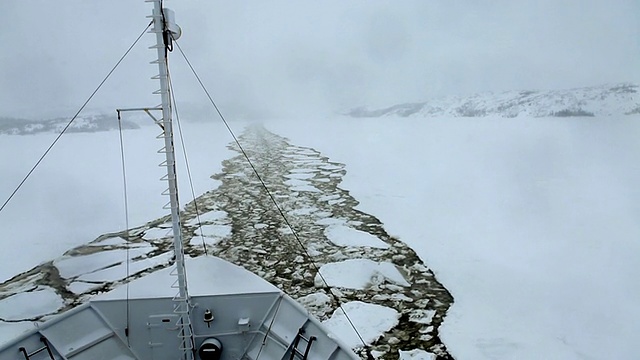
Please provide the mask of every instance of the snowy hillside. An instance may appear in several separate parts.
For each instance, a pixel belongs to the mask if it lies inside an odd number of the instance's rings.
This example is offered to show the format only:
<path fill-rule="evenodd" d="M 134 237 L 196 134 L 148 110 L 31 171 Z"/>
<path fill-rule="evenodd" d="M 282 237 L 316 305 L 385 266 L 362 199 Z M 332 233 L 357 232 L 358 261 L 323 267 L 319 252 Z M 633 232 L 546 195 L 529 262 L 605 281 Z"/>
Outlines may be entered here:
<path fill-rule="evenodd" d="M 70 118 L 56 118 L 44 120 L 30 120 L 8 117 L 0 117 L 0 134 L 17 135 L 33 134 L 44 132 L 49 132 L 60 133 L 69 122 Z M 93 114 L 83 114 L 74 120 L 67 131 L 70 132 L 92 132 L 113 130 L 118 128 L 118 122 L 115 114 L 106 115 L 106 114 L 95 113 Z M 125 129 L 136 129 L 140 127 L 136 123 L 126 120 L 122 120 L 122 127 Z"/>
<path fill-rule="evenodd" d="M 375 109 L 357 108 L 350 110 L 347 114 L 354 117 L 408 116 L 430 116 L 479 117 L 489 116 L 512 117 L 522 116 L 533 117 L 543 117 L 554 116 L 558 117 L 579 116 L 610 116 L 640 114 L 640 97 L 638 93 L 638 85 L 630 83 L 617 84 L 564 90 L 542 91 L 509 91 L 501 93 L 487 93 L 479 94 L 469 97 L 449 97 L 439 98 L 417 103 L 404 103 L 381 109 Z"/>

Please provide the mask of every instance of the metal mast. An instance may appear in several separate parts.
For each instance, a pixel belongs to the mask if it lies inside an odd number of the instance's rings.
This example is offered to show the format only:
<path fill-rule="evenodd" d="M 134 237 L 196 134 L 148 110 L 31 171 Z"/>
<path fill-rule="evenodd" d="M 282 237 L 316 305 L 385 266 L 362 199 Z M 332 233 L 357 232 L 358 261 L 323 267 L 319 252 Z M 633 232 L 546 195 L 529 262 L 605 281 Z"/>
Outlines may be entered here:
<path fill-rule="evenodd" d="M 152 79 L 160 79 L 160 89 L 153 93 L 161 96 L 162 119 L 158 121 L 164 131 L 158 137 L 164 140 L 164 146 L 159 152 L 165 154 L 166 158 L 160 165 L 166 167 L 167 173 L 161 180 L 168 180 L 168 189 L 162 194 L 169 195 L 170 201 L 165 207 L 169 206 L 171 210 L 174 252 L 176 269 L 172 274 L 178 277 L 174 285 L 179 290 L 174 299 L 174 312 L 180 315 L 180 319 L 178 325 L 181 329 L 179 335 L 184 359 L 193 360 L 193 337 L 189 314 L 190 310 L 189 299 L 184 261 L 184 256 L 179 209 L 173 136 L 171 99 L 169 84 L 167 58 L 172 39 L 180 37 L 180 29 L 173 21 L 174 17 L 172 10 L 162 9 L 162 0 L 145 0 L 154 3 L 154 8 L 151 17 L 155 26 L 149 31 L 156 34 L 156 45 L 151 47 L 157 49 L 157 59 L 151 63 L 158 63 L 159 74 Z"/>

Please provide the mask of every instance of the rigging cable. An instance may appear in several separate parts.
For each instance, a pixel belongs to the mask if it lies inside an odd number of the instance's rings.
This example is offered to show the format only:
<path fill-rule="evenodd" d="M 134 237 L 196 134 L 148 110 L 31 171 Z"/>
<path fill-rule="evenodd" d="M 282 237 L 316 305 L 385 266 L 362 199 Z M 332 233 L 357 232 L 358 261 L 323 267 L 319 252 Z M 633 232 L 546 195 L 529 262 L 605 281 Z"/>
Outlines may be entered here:
<path fill-rule="evenodd" d="M 171 95 L 173 108 L 176 116 L 176 123 L 178 128 L 178 132 L 182 148 L 191 192 L 194 204 L 198 226 L 200 227 L 200 235 L 202 242 L 205 256 L 207 253 L 207 249 L 201 222 L 200 213 L 194 189 L 191 172 L 184 140 L 181 125 L 179 118 L 178 110 L 173 89 L 173 85 L 168 67 L 167 68 L 167 76 L 169 84 L 169 91 Z"/>
<path fill-rule="evenodd" d="M 347 313 L 344 309 L 339 299 L 332 291 L 325 278 L 320 271 L 319 267 L 315 263 L 296 232 L 293 228 L 281 207 L 269 189 L 261 176 L 253 164 L 248 155 L 240 143 L 237 137 L 230 127 L 228 123 L 192 65 L 183 51 L 178 42 L 174 39 L 173 41 L 192 72 L 227 129 L 255 174 L 264 189 L 279 213 L 288 228 L 302 249 L 310 263 L 327 288 L 329 288 L 329 292 L 334 298 L 350 326 L 354 331 L 367 352 L 368 357 L 371 357 L 368 346 Z"/>
<path fill-rule="evenodd" d="M 125 335 L 127 339 L 127 345 L 130 346 L 129 340 L 130 316 L 129 288 L 130 264 L 129 224 L 129 219 L 127 187 L 126 167 L 124 145 L 123 134 L 120 110 L 117 111 L 118 117 L 118 124 L 120 144 L 121 159 L 123 183 L 124 208 L 125 212 L 125 236 L 126 258 L 126 280 L 127 278 L 126 287 L 126 320 Z"/>
<path fill-rule="evenodd" d="M 116 69 L 135 46 L 152 24 L 152 20 L 145 28 L 133 43 L 126 51 L 108 73 L 105 77 L 77 111 L 66 125 L 50 145 L 25 176 L 18 185 L 0 207 L 0 211 L 1 213 L 31 175 L 49 153 L 65 132 L 66 132 L 77 117 L 84 109 Z"/>
<path fill-rule="evenodd" d="M 264 347 L 266 346 L 268 337 L 271 331 L 276 318 L 283 300 L 283 295 L 282 293 L 279 297 L 277 306 L 274 314 L 266 331 L 265 332 L 261 345 L 255 358 L 255 360 L 259 360 L 261 354 Z"/>

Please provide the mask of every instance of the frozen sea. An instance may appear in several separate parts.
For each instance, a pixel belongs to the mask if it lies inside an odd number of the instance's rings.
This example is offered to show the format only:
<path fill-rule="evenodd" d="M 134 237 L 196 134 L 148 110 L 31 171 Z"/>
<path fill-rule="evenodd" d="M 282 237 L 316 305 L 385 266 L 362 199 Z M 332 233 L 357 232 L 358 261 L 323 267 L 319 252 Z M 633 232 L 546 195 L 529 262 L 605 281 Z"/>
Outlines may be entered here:
<path fill-rule="evenodd" d="M 633 359 L 637 353 L 635 341 L 640 329 L 640 283 L 635 279 L 640 253 L 640 148 L 637 116 L 582 118 L 326 118 L 264 121 L 264 127 L 300 146 L 312 147 L 347 167 L 341 186 L 360 202 L 358 208 L 380 218 L 386 230 L 413 248 L 456 299 L 439 332 L 452 355 L 459 359 Z M 5 280 L 104 233 L 124 228 L 119 146 L 117 132 L 66 135 L 0 216 L 4 250 L 0 255 L 0 277 Z M 125 133 L 131 226 L 135 226 L 163 215 L 161 172 L 154 157 L 159 144 L 155 138 L 157 129 L 147 127 Z M 183 124 L 196 195 L 220 185 L 209 176 L 222 170 L 221 162 L 234 155 L 226 146 L 231 140 L 221 125 Z M 0 192 L 3 201 L 56 135 L 40 134 L 25 136 L 0 136 L 1 163 Z M 187 181 L 180 184 L 183 198 L 190 198 Z M 248 123 L 231 123 L 239 133 Z M 43 294 L 43 303 L 54 302 Z"/>

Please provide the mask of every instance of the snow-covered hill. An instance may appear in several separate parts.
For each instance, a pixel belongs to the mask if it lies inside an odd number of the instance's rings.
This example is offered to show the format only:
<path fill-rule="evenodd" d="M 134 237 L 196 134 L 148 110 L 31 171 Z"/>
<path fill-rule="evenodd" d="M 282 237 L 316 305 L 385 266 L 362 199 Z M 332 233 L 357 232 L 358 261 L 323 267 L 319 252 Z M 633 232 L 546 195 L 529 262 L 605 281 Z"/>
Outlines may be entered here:
<path fill-rule="evenodd" d="M 487 93 L 479 94 L 469 97 L 444 97 L 417 103 L 404 103 L 381 109 L 369 109 L 361 107 L 350 110 L 347 114 L 354 117 L 378 117 L 391 115 L 404 117 L 415 116 L 429 116 L 481 117 L 488 116 L 515 117 L 520 116 L 537 117 L 598 116 L 603 116 L 640 114 L 640 96 L 638 92 L 639 84 L 625 83 L 597 86 L 564 90 L 542 91 L 509 91 L 501 93 Z"/>
<path fill-rule="evenodd" d="M 0 117 L 0 134 L 19 135 L 32 134 L 44 132 L 54 132 L 59 134 L 69 122 L 70 118 L 56 118 L 44 120 L 29 120 L 17 118 L 5 117 Z M 95 113 L 93 114 L 83 114 L 76 118 L 66 131 L 71 132 L 92 132 L 113 130 L 118 128 L 118 122 L 115 114 L 105 114 Z M 134 122 L 122 119 L 122 127 L 125 129 L 136 129 L 140 127 Z"/>

